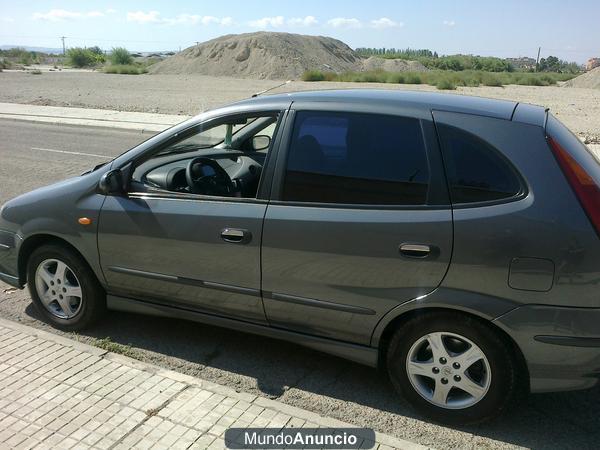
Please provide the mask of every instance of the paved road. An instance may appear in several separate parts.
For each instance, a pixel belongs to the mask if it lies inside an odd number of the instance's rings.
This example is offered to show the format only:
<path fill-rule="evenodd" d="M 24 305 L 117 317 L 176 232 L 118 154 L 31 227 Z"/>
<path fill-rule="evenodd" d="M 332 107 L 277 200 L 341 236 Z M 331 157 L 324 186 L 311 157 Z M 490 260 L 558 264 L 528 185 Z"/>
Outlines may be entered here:
<path fill-rule="evenodd" d="M 96 338 L 110 338 L 113 342 L 132 346 L 128 351 L 139 359 L 232 387 L 237 390 L 280 400 L 285 403 L 362 426 L 366 426 L 415 442 L 440 448 L 499 448 L 517 446 L 537 448 L 596 448 L 600 437 L 600 388 L 585 392 L 536 395 L 526 399 L 522 407 L 509 416 L 487 425 L 454 429 L 435 425 L 417 416 L 402 398 L 395 396 L 386 380 L 374 370 L 290 344 L 228 330 L 179 321 L 117 313 L 111 313 L 102 324 L 77 338 L 89 342 Z M 104 159 L 100 155 L 115 155 L 149 136 L 137 133 L 113 130 L 77 128 L 5 121 L 0 121 L 0 201 L 67 176 L 76 175 Z M 49 330 L 31 305 L 26 291 L 14 291 L 0 282 L 0 316 Z M 47 151 L 43 149 L 71 152 L 76 154 Z"/>
<path fill-rule="evenodd" d="M 70 176 L 76 176 L 96 165 L 118 155 L 151 136 L 142 132 L 93 127 L 86 128 L 67 125 L 57 125 L 7 120 L 0 120 L 0 202 L 3 202 L 23 192 L 58 181 Z"/>

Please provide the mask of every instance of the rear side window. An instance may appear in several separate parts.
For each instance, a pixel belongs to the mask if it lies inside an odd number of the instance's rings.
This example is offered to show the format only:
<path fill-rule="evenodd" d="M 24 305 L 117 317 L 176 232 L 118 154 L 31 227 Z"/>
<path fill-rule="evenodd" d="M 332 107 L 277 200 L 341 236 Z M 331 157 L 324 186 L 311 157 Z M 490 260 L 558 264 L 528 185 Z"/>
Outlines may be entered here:
<path fill-rule="evenodd" d="M 490 144 L 476 136 L 454 127 L 438 124 L 438 131 L 443 151 L 452 202 L 456 204 L 496 201 L 514 197 L 522 193 L 522 184 L 516 171 L 504 156 Z"/>
<path fill-rule="evenodd" d="M 302 111 L 297 113 L 289 149 L 283 192 L 283 201 L 353 204 L 386 205 L 420 205 L 426 203 L 429 179 L 428 163 L 420 125 L 417 119 L 375 114 Z"/>

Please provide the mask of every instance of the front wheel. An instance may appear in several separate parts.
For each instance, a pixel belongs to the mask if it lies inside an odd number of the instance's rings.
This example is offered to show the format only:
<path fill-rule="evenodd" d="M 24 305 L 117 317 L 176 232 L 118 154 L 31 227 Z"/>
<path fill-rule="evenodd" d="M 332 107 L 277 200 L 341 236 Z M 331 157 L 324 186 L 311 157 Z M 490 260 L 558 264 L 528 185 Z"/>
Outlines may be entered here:
<path fill-rule="evenodd" d="M 392 383 L 417 410 L 437 421 L 452 424 L 469 424 L 485 421 L 502 413 L 513 403 L 520 392 L 519 365 L 513 350 L 497 332 L 476 318 L 458 313 L 424 313 L 406 322 L 392 337 L 387 351 L 387 368 Z"/>
<path fill-rule="evenodd" d="M 49 244 L 40 247 L 33 251 L 28 261 L 27 270 L 28 287 L 34 304 L 47 321 L 55 327 L 65 331 L 72 331 L 84 329 L 101 317 L 106 308 L 106 301 L 105 294 L 94 273 L 84 260 L 76 252 L 57 244 Z"/>

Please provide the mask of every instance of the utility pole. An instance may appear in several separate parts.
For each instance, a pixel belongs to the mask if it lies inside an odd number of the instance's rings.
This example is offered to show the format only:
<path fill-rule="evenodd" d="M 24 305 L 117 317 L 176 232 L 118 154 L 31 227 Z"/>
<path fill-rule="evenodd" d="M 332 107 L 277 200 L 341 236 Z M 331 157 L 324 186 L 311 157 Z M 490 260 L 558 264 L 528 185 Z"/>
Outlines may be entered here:
<path fill-rule="evenodd" d="M 66 37 L 64 36 L 60 37 L 60 38 L 62 41 L 63 51 L 63 55 L 65 55 L 66 51 L 65 45 L 65 41 Z"/>
<path fill-rule="evenodd" d="M 536 61 L 535 71 L 538 72 L 539 62 L 540 55 L 541 49 L 541 47 L 538 47 L 538 49 Z"/>

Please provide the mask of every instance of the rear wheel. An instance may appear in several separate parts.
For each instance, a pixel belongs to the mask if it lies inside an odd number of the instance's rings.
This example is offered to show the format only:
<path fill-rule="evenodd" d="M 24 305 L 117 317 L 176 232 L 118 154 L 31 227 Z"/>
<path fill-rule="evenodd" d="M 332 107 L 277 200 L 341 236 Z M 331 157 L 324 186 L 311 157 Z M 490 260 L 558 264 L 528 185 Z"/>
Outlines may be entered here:
<path fill-rule="evenodd" d="M 50 244 L 39 247 L 31 254 L 27 267 L 27 277 L 29 290 L 34 304 L 47 321 L 57 328 L 67 331 L 81 330 L 91 325 L 102 316 L 106 308 L 105 294 L 95 275 L 87 264 L 78 254 L 67 248 L 56 244 Z"/>
<path fill-rule="evenodd" d="M 521 392 L 519 364 L 511 348 L 497 332 L 479 320 L 464 314 L 448 312 L 444 313 L 424 313 L 411 319 L 395 332 L 389 344 L 387 355 L 387 367 L 392 384 L 420 412 L 440 422 L 455 424 L 467 424 L 480 422 L 493 418 L 506 410 Z"/>

